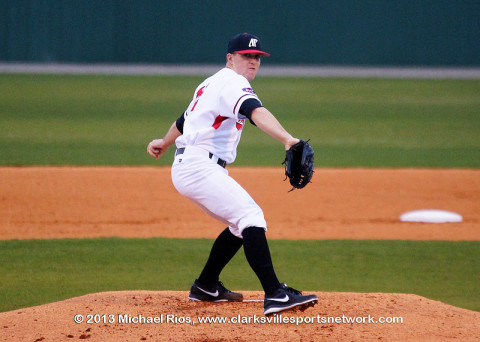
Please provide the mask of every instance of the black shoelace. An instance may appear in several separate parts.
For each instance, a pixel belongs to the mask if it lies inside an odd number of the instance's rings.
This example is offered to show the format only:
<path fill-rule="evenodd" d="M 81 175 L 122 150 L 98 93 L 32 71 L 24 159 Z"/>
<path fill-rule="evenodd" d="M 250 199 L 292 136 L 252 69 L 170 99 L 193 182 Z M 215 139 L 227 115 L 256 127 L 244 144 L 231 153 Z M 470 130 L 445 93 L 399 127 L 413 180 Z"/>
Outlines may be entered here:
<path fill-rule="evenodd" d="M 281 287 L 283 287 L 285 291 L 290 292 L 297 295 L 302 295 L 301 291 L 299 291 L 286 285 L 287 284 L 283 284 L 283 286 Z"/>
<path fill-rule="evenodd" d="M 223 290 L 225 291 L 229 291 L 220 280 L 217 285 L 218 286 Z"/>

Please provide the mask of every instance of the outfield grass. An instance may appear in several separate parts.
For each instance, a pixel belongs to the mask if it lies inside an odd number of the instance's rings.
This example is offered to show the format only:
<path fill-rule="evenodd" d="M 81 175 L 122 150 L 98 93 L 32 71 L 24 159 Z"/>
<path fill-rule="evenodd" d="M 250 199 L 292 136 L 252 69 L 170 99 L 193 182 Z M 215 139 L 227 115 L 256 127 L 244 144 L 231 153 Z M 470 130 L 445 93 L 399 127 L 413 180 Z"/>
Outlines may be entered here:
<path fill-rule="evenodd" d="M 203 239 L 126 239 L 110 238 L 103 239 L 21 240 L 0 241 L 0 311 L 6 311 L 101 291 L 136 290 L 187 290 L 202 268 L 213 240 Z M 279 279 L 302 290 L 327 291 L 412 293 L 461 307 L 480 311 L 480 264 L 480 242 L 372 241 L 338 240 L 316 241 L 296 241 L 274 240 L 269 243 Z M 249 267 L 241 250 L 223 272 L 222 279 L 232 289 L 261 290 L 260 284 Z"/>
<path fill-rule="evenodd" d="M 480 167 L 480 80 L 349 79 L 309 78 L 258 78 L 252 83 L 265 106 L 273 112 L 293 135 L 310 140 L 317 152 L 316 165 L 328 167 Z M 39 75 L 20 75 L 0 74 L 0 165 L 169 165 L 172 160 L 173 149 L 160 162 L 148 157 L 145 152 L 147 143 L 154 138 L 161 137 L 172 123 L 186 108 L 201 77 L 155 76 Z M 264 166 L 279 165 L 283 159 L 283 147 L 254 126 L 247 125 L 240 146 L 236 165 L 255 165 Z"/>

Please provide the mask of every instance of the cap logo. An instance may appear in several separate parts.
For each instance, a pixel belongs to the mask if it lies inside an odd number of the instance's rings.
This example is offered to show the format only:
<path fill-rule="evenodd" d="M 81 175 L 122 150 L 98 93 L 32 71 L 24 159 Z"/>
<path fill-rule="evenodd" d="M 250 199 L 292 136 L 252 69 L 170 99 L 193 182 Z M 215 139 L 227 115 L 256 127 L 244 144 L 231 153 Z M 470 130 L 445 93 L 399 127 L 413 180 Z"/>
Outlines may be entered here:
<path fill-rule="evenodd" d="M 241 33 L 233 37 L 228 43 L 227 50 L 227 54 L 236 54 L 234 53 L 244 54 L 253 53 L 264 56 L 269 57 L 270 55 L 269 53 L 262 51 L 262 44 L 260 39 L 256 36 L 251 34 L 245 33 Z"/>
<path fill-rule="evenodd" d="M 251 38 L 248 46 L 251 47 L 257 47 L 257 45 L 258 39 Z"/>

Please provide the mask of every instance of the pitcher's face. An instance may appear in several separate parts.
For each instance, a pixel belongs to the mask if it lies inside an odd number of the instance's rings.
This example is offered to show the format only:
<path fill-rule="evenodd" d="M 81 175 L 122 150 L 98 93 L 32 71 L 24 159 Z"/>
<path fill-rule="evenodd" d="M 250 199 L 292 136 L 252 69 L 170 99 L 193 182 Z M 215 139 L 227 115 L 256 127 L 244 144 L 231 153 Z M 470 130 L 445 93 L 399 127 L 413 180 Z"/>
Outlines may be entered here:
<path fill-rule="evenodd" d="M 235 54 L 227 54 L 227 60 L 229 65 L 234 71 L 243 76 L 249 81 L 252 81 L 255 77 L 259 69 L 262 54 L 249 53 L 245 54 L 233 53 Z"/>

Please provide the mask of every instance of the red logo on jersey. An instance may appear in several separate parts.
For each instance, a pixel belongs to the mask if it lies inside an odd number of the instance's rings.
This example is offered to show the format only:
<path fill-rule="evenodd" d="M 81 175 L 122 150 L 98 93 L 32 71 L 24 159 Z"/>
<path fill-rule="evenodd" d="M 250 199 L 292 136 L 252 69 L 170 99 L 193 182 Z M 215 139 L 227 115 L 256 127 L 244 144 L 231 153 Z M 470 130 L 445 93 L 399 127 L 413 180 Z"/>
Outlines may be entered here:
<path fill-rule="evenodd" d="M 215 119 L 215 120 L 212 126 L 216 131 L 227 118 L 228 120 L 228 117 L 223 117 L 225 116 L 218 115 Z M 237 130 L 241 130 L 244 126 L 245 122 L 245 119 L 240 119 L 236 121 L 236 126 Z"/>
<path fill-rule="evenodd" d="M 237 119 L 236 126 L 237 130 L 241 130 L 244 126 L 245 122 L 245 119 L 239 119 L 238 121 Z"/>
<path fill-rule="evenodd" d="M 201 88 L 200 88 L 197 93 L 196 96 L 197 98 L 201 96 L 202 94 L 203 96 L 204 89 L 207 87 L 205 86 Z"/>
<path fill-rule="evenodd" d="M 190 111 L 193 111 L 195 108 L 198 102 L 201 95 L 203 95 L 204 91 L 204 89 L 209 85 L 205 86 L 199 89 L 196 94 L 196 99 L 197 99 L 193 106 L 192 107 Z"/>
<path fill-rule="evenodd" d="M 215 119 L 215 120 L 212 126 L 215 130 L 218 129 L 224 120 L 228 119 L 228 117 L 223 117 L 225 116 L 218 115 Z"/>

